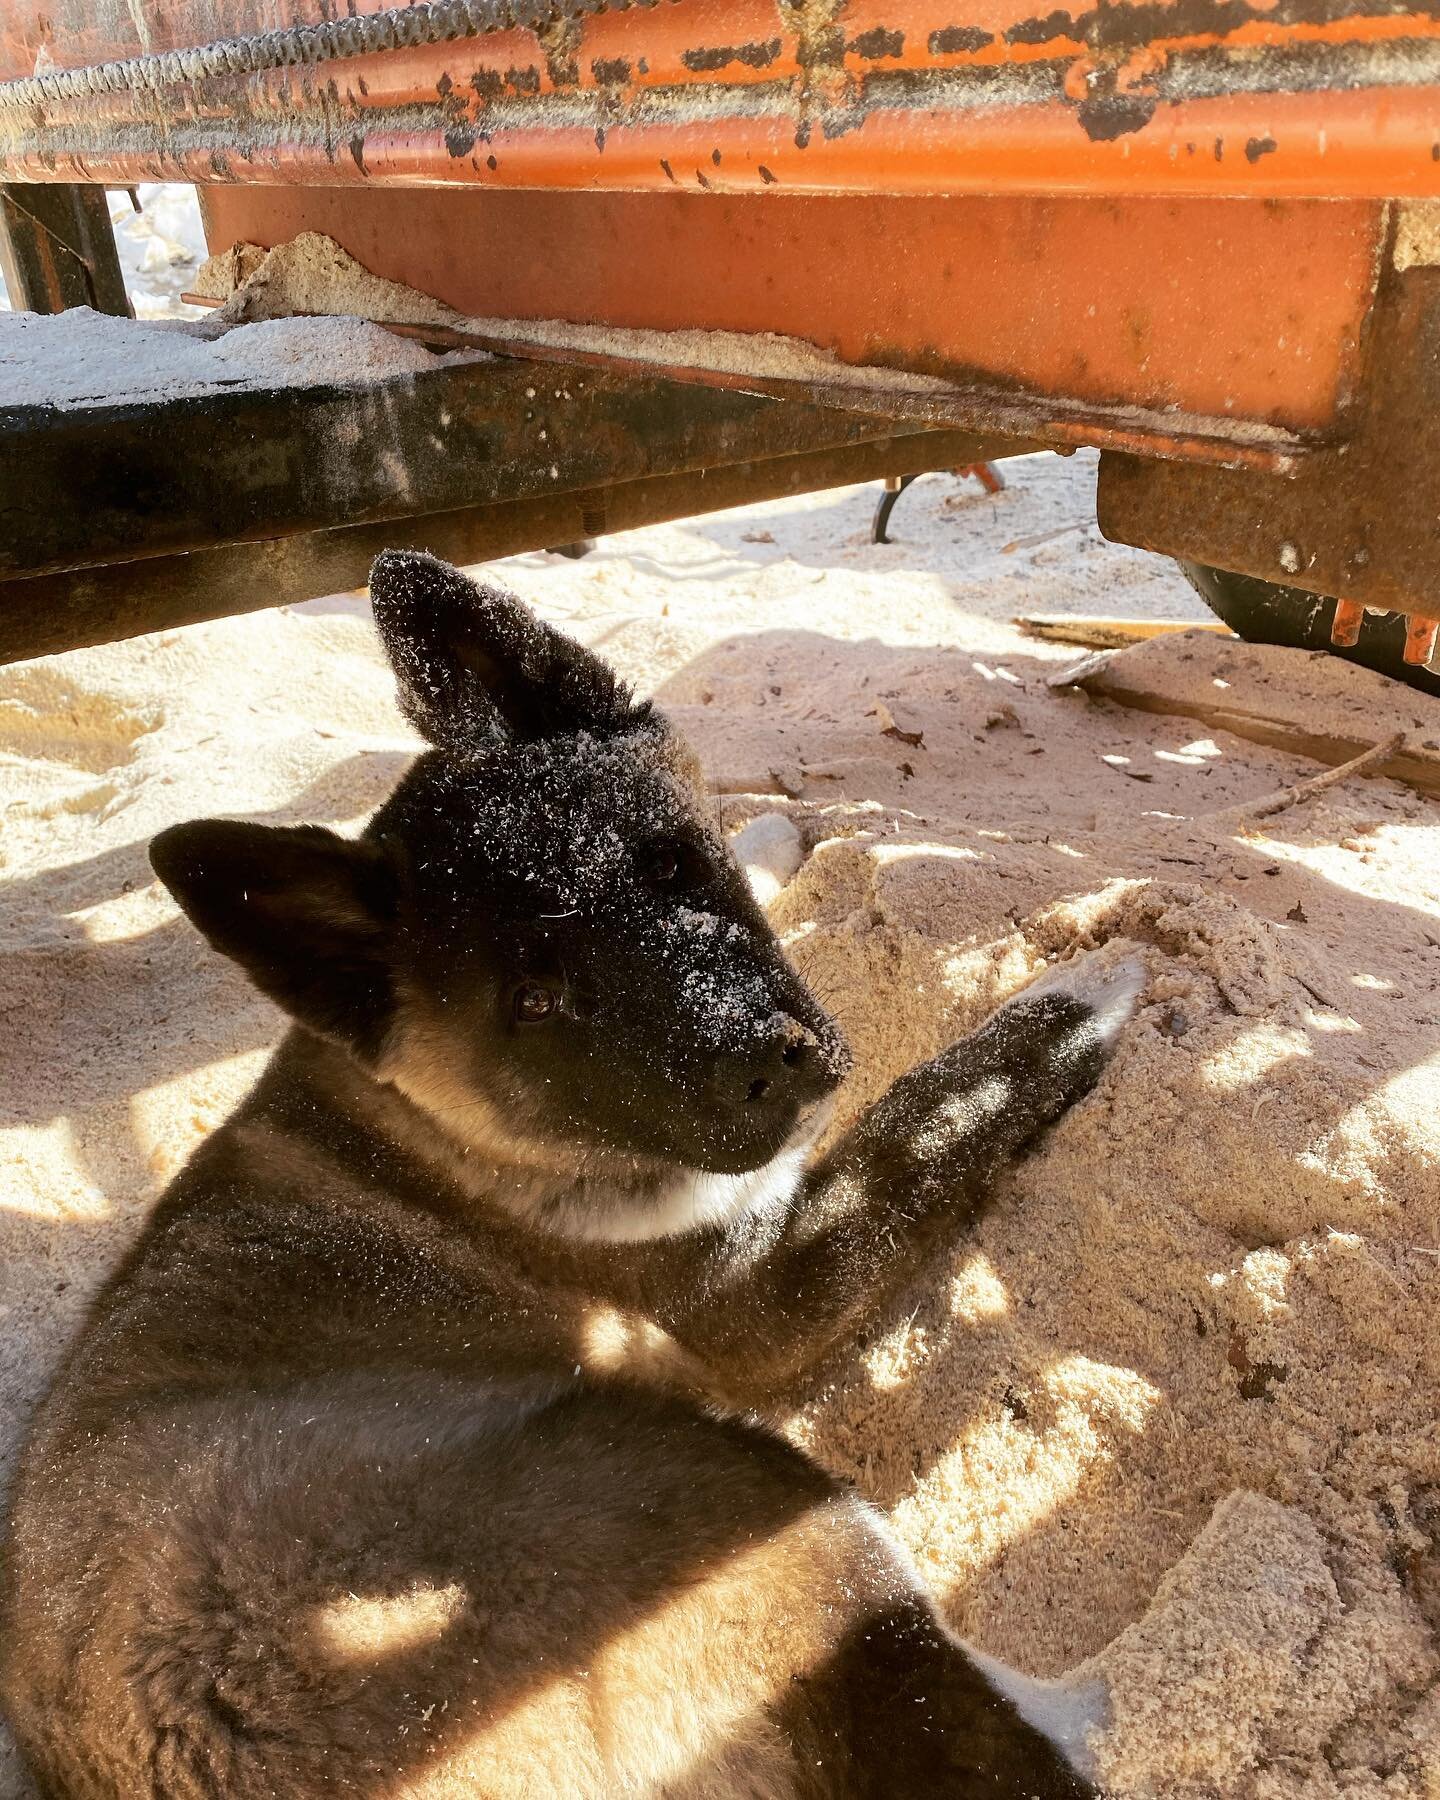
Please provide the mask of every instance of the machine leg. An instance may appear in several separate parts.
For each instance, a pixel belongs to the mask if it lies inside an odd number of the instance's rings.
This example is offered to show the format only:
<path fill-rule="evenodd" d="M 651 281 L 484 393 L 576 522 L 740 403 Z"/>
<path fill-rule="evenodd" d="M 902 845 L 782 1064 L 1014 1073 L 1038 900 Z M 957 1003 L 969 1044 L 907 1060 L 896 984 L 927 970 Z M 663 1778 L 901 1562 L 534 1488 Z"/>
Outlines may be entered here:
<path fill-rule="evenodd" d="M 875 544 L 886 544 L 890 542 L 887 533 L 888 522 L 899 496 L 917 477 L 913 475 L 885 477 L 883 491 L 872 522 L 871 541 Z"/>

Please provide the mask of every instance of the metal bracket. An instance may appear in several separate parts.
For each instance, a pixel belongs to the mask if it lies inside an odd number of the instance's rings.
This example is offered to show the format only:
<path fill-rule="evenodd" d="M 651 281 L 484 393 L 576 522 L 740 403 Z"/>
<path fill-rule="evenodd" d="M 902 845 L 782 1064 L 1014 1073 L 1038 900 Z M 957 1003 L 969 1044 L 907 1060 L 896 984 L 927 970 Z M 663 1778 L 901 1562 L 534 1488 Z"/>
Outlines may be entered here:
<path fill-rule="evenodd" d="M 0 184 L 0 268 L 15 308 L 51 315 L 78 305 L 124 317 L 133 316 L 110 221 L 107 196 L 104 188 L 78 185 Z"/>
<path fill-rule="evenodd" d="M 900 495 L 916 479 L 916 475 L 887 477 L 872 523 L 871 540 L 872 544 L 887 544 L 891 541 L 887 534 L 888 522 Z M 988 495 L 993 496 L 1004 490 L 1004 478 L 987 461 L 956 467 L 951 472 L 959 478 L 971 476 L 979 480 Z"/>
<path fill-rule="evenodd" d="M 1434 617 L 1440 610 L 1440 267 L 1419 266 L 1385 273 L 1370 325 L 1365 383 L 1343 440 L 1318 445 L 1300 457 L 1288 478 L 1241 469 L 1165 463 L 1104 452 L 1099 479 L 1099 524 L 1106 538 L 1368 608 Z M 1338 627 L 1358 630 L 1359 616 L 1342 609 Z"/>

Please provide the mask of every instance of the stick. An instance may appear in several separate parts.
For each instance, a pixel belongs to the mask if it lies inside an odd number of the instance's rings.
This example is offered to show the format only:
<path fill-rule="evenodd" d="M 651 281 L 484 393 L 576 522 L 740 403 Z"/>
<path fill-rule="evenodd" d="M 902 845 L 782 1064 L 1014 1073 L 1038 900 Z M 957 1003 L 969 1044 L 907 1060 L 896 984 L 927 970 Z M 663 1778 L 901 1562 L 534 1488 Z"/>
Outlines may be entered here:
<path fill-rule="evenodd" d="M 1400 731 L 1349 760 L 1296 783 L 1260 797 L 1205 816 L 1205 823 L 1216 824 L 1265 818 L 1307 801 L 1319 793 L 1353 776 L 1364 773 L 1394 756 L 1404 748 L 1406 733 Z"/>

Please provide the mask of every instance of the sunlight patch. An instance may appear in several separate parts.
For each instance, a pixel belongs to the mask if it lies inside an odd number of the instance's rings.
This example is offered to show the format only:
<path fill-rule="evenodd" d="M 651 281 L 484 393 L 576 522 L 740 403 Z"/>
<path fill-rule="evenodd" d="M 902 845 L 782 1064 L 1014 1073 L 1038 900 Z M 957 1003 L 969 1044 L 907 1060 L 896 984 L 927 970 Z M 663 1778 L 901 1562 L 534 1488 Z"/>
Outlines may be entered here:
<path fill-rule="evenodd" d="M 420 1586 L 400 1594 L 364 1596 L 352 1593 L 318 1608 L 313 1621 L 315 1635 L 325 1649 L 338 1660 L 351 1663 L 372 1660 L 432 1643 L 439 1639 L 467 1605 L 469 1595 L 459 1583 L 450 1583 L 443 1587 Z"/>
<path fill-rule="evenodd" d="M 1007 1316 L 1010 1310 L 1010 1299 L 1005 1285 L 988 1256 L 980 1253 L 969 1259 L 951 1284 L 951 1309 L 954 1316 L 967 1325 Z"/>

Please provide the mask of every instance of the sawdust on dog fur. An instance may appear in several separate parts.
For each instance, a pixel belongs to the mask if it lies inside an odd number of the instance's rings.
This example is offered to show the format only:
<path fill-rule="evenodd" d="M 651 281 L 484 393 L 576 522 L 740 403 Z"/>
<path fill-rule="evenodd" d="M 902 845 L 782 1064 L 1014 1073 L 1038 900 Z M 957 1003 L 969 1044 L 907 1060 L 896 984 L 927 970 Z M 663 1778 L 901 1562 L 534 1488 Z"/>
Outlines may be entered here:
<path fill-rule="evenodd" d="M 1313 764 L 1180 720 L 1127 711 L 1044 685 L 1066 653 L 1022 640 L 1002 620 L 1018 610 L 1184 610 L 1184 590 L 1162 564 L 1100 546 L 1088 529 L 1091 473 L 1047 459 L 1018 465 L 998 500 L 937 476 L 906 495 L 886 548 L 863 541 L 870 493 L 818 497 L 611 540 L 583 564 L 534 555 L 498 572 L 662 700 L 705 758 L 728 826 L 777 811 L 795 820 L 806 858 L 770 904 L 794 955 L 854 1038 L 850 1112 L 1022 986 L 1046 962 L 1088 947 L 1144 957 L 1150 987 L 1100 1087 L 1009 1177 L 977 1232 L 937 1260 L 798 1404 L 789 1430 L 888 1512 L 961 1632 L 1032 1673 L 1100 1673 L 1112 1716 L 1095 1750 L 1113 1793 L 1260 1800 L 1413 1800 L 1440 1794 L 1440 1336 L 1440 1119 L 1435 988 L 1440 967 L 1440 818 L 1434 804 L 1389 781 L 1354 781 L 1246 832 L 1205 819 L 1313 771 Z M 131 1239 L 159 1187 L 253 1079 L 280 1021 L 180 918 L 147 870 L 144 844 L 163 824 L 208 813 L 354 824 L 382 797 L 412 750 L 361 600 L 342 598 L 0 671 L 7 937 L 0 976 L 4 1012 L 1 1396 L 11 1443 L 93 1288 Z M 1280 650 L 1260 653 L 1275 690 L 1304 703 L 1316 664 Z M 1326 663 L 1316 709 L 1348 678 Z"/>

